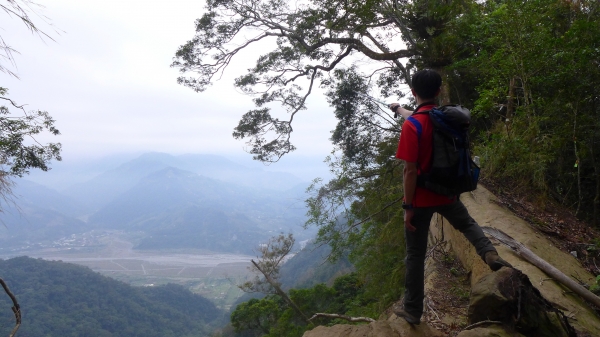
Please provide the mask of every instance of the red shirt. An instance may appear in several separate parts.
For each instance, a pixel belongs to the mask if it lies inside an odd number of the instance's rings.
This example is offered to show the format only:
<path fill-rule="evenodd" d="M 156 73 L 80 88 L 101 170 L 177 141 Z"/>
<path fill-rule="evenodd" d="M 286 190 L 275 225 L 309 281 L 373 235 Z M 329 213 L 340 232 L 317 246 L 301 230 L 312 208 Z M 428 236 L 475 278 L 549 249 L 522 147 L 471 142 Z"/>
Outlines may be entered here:
<path fill-rule="evenodd" d="M 428 114 L 413 114 L 403 123 L 398 147 L 396 157 L 407 162 L 417 163 L 418 173 L 427 172 L 431 169 L 432 159 L 432 153 L 433 127 Z M 455 201 L 455 197 L 451 198 L 443 195 L 438 194 L 424 188 L 417 187 L 413 199 L 413 207 L 429 207 L 449 204 Z M 426 105 L 419 108 L 418 111 L 427 111 L 433 109 L 436 105 Z"/>

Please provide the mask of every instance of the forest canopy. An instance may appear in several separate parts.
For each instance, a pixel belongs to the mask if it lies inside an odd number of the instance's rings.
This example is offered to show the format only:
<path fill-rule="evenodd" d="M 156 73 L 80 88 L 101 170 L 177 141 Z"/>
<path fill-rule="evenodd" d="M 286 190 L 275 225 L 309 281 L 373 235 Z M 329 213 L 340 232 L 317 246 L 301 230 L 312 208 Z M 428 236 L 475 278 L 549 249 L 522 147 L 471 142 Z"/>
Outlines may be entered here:
<path fill-rule="evenodd" d="M 88 268 L 58 261 L 48 261 L 24 257 L 20 257 L 7 260 L 0 260 L 0 273 L 17 297 L 23 311 L 23 322 L 18 335 L 29 336 L 188 336 L 210 335 L 210 323 L 219 324 L 223 314 L 212 302 L 199 295 L 192 293 L 183 286 L 172 284 L 153 287 L 134 287 L 94 272 Z M 0 301 L 0 318 L 4 323 L 13 322 L 9 296 L 1 296 Z M 8 335 L 14 325 L 5 323 L 0 329 L 3 335 Z"/>

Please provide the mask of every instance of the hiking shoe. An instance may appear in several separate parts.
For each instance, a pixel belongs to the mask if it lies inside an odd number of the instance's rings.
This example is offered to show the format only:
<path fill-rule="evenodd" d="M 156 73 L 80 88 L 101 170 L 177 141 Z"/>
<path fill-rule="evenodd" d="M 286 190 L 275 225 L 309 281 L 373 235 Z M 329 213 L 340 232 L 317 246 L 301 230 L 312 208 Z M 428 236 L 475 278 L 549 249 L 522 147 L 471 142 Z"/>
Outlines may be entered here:
<path fill-rule="evenodd" d="M 501 258 L 496 251 L 490 251 L 485 254 L 485 261 L 492 271 L 496 271 L 503 267 L 507 267 L 512 268 L 512 265 L 506 261 Z"/>
<path fill-rule="evenodd" d="M 419 325 L 420 323 L 420 319 L 410 314 L 404 310 L 402 306 L 394 306 L 393 309 L 393 313 L 397 316 L 405 319 L 409 324 L 414 325 Z"/>

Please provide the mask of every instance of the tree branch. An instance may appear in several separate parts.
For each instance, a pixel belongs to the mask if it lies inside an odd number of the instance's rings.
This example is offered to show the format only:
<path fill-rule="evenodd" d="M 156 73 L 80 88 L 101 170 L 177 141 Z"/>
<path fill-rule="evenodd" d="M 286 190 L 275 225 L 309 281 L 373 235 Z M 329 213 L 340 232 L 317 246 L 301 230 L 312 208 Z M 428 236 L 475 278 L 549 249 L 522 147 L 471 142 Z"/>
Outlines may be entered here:
<path fill-rule="evenodd" d="M 353 317 L 345 315 L 338 314 L 320 313 L 316 313 L 308 320 L 311 321 L 316 318 L 321 317 L 342 319 L 346 320 L 350 322 L 373 322 L 377 321 L 373 319 L 368 317 Z"/>
<path fill-rule="evenodd" d="M 309 320 L 306 316 L 294 302 L 289 297 L 281 288 L 278 283 L 273 280 L 270 275 L 261 269 L 259 265 L 253 260 L 251 260 L 252 264 L 261 272 L 269 284 L 276 290 L 277 294 L 281 296 L 293 309 L 295 311 L 296 311 L 308 324 Z"/>
<path fill-rule="evenodd" d="M 16 322 L 16 324 L 9 336 L 9 337 L 13 337 L 15 335 L 21 324 L 21 314 L 20 305 L 19 305 L 15 296 L 10 290 L 5 282 L 1 277 L 0 279 L 0 283 L 6 293 L 11 299 L 13 303 L 12 310 L 15 316 Z"/>
<path fill-rule="evenodd" d="M 382 213 L 384 211 L 388 208 L 395 204 L 399 202 L 404 198 L 402 197 L 397 199 L 386 205 L 378 211 L 375 213 L 371 214 L 362 220 L 357 223 L 351 225 L 348 229 L 349 230 L 361 225 L 373 218 L 375 216 Z"/>
<path fill-rule="evenodd" d="M 469 330 L 483 325 L 492 324 L 500 324 L 500 325 L 504 324 L 504 323 L 500 321 L 484 320 L 486 321 L 481 321 L 470 325 L 464 328 L 462 331 Z"/>
<path fill-rule="evenodd" d="M 373 50 L 368 47 L 361 41 L 355 38 L 325 38 L 315 44 L 309 45 L 299 36 L 295 35 L 290 35 L 288 36 L 301 44 L 306 49 L 305 53 L 309 54 L 321 47 L 328 44 L 347 45 L 351 46 L 362 53 L 366 56 L 373 60 L 382 61 L 389 60 L 389 61 L 401 58 L 411 57 L 415 55 L 414 51 L 408 50 L 400 50 L 392 52 L 386 52 L 380 53 Z"/>

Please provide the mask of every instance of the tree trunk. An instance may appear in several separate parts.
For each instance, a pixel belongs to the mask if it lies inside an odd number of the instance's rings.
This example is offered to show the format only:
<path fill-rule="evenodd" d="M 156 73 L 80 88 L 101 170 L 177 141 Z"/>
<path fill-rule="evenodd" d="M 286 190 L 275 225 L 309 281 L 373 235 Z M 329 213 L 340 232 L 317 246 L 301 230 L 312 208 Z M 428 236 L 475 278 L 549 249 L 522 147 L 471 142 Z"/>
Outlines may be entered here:
<path fill-rule="evenodd" d="M 596 187 L 595 197 L 593 201 L 593 209 L 592 226 L 597 228 L 600 227 L 600 218 L 599 220 L 600 212 L 600 164 L 597 160 L 595 154 L 594 148 L 596 140 L 594 136 L 592 138 L 590 148 L 590 153 L 593 167 L 594 167 Z"/>
<path fill-rule="evenodd" d="M 434 70 L 438 72 L 440 75 L 442 79 L 442 85 L 440 89 L 440 93 L 438 97 L 439 103 L 439 105 L 446 105 L 451 103 L 450 100 L 450 91 L 448 78 L 446 74 L 446 72 L 444 68 L 434 68 Z"/>
<path fill-rule="evenodd" d="M 515 108 L 514 99 L 515 79 L 514 75 L 510 80 L 509 84 L 509 88 L 507 105 L 506 118 L 505 123 L 506 127 L 507 135 L 510 136 L 510 125 L 512 122 L 512 120 Z"/>
<path fill-rule="evenodd" d="M 599 220 L 600 214 L 600 169 L 597 164 L 595 167 L 596 173 L 596 195 L 594 199 L 593 212 L 593 220 L 592 225 L 597 228 L 600 227 L 600 218 Z"/>
<path fill-rule="evenodd" d="M 577 183 L 578 189 L 577 208 L 575 213 L 575 217 L 578 217 L 580 211 L 582 198 L 581 174 L 581 163 L 578 150 L 577 143 L 577 107 L 574 112 L 573 140 L 574 148 L 574 152 L 576 160 L 575 166 L 577 169 Z"/>

